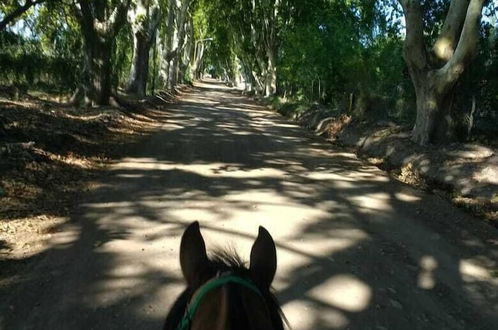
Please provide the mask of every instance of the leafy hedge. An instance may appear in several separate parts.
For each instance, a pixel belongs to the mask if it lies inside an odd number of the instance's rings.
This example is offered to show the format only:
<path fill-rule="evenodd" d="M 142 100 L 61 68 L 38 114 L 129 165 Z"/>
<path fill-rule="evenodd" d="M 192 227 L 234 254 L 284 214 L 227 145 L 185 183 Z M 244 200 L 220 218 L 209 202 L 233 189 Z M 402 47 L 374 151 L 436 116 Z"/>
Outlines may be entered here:
<path fill-rule="evenodd" d="M 27 39 L 9 32 L 0 33 L 0 84 L 5 85 L 28 86 L 32 88 L 54 89 L 58 91 L 68 91 L 75 88 L 78 80 L 79 62 L 77 59 L 60 56 L 48 55 L 43 51 L 39 41 Z"/>

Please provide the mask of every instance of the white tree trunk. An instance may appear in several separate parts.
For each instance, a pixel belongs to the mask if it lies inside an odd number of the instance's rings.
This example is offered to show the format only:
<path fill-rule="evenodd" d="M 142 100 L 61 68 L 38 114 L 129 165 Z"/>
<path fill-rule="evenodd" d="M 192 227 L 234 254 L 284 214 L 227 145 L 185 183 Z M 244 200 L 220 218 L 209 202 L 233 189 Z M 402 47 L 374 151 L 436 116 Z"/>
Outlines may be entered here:
<path fill-rule="evenodd" d="M 150 1 L 137 0 L 135 9 L 129 13 L 129 18 L 132 28 L 134 44 L 132 63 L 128 84 L 127 92 L 135 94 L 141 97 L 146 96 L 146 89 L 149 72 L 149 66 L 150 50 L 156 34 L 160 19 L 159 9 L 157 4 L 151 4 Z"/>
<path fill-rule="evenodd" d="M 416 91 L 417 101 L 417 113 L 416 122 L 412 134 L 412 140 L 419 144 L 438 143 L 450 141 L 455 137 L 453 121 L 451 115 L 451 100 L 454 86 L 471 60 L 477 48 L 479 24 L 484 3 L 484 0 L 452 0 L 441 34 L 430 52 L 426 49 L 423 31 L 423 14 L 419 0 L 399 0 L 403 8 L 407 25 L 407 32 L 404 47 L 404 56 Z"/>

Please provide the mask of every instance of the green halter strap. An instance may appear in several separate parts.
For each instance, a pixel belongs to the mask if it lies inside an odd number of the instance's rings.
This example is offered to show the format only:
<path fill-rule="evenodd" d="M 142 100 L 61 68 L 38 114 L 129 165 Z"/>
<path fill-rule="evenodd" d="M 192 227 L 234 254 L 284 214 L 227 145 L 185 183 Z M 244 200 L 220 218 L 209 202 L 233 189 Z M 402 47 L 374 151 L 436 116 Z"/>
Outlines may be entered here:
<path fill-rule="evenodd" d="M 205 295 L 209 292 L 214 289 L 222 286 L 228 283 L 235 283 L 243 286 L 250 289 L 262 297 L 260 290 L 250 281 L 235 275 L 228 274 L 219 276 L 212 279 L 199 288 L 193 297 L 186 311 L 184 316 L 178 326 L 176 330 L 188 330 L 191 322 L 197 310 Z"/>

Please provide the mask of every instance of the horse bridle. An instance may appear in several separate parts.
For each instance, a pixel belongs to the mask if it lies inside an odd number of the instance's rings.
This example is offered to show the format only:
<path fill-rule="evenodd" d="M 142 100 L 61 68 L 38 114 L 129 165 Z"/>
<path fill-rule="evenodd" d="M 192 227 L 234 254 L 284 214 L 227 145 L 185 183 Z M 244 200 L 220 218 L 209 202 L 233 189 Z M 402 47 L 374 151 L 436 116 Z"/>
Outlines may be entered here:
<path fill-rule="evenodd" d="M 259 296 L 263 297 L 260 290 L 249 280 L 233 274 L 234 273 L 229 272 L 227 273 L 222 273 L 213 278 L 200 287 L 194 294 L 191 299 L 188 305 L 184 315 L 177 328 L 177 330 L 188 330 L 194 317 L 197 310 L 205 295 L 209 292 L 228 283 L 233 283 L 238 284 L 247 288 L 258 294 Z"/>

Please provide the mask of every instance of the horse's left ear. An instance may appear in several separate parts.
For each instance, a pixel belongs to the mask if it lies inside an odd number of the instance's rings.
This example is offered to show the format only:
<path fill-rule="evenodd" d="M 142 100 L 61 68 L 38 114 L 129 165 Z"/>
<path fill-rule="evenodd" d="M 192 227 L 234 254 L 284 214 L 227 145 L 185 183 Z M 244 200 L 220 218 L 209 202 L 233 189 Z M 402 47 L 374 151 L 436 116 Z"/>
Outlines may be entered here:
<path fill-rule="evenodd" d="M 196 221 L 189 225 L 182 236 L 180 248 L 180 262 L 182 271 L 185 279 L 186 279 L 188 286 L 195 286 L 195 281 L 202 277 L 202 276 L 209 267 L 209 261 L 207 256 L 205 244 L 199 228 L 199 223 Z"/>
<path fill-rule="evenodd" d="M 272 237 L 266 229 L 261 226 L 259 228 L 258 236 L 251 249 L 250 262 L 250 269 L 253 280 L 261 287 L 267 289 L 269 288 L 273 280 L 277 266 L 276 248 Z"/>

